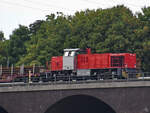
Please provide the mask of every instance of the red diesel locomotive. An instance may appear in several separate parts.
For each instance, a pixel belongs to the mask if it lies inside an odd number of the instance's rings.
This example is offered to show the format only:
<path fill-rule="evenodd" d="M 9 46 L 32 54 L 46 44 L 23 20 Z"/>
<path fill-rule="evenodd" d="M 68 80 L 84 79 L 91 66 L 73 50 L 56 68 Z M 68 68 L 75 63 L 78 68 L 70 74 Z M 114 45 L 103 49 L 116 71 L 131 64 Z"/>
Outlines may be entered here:
<path fill-rule="evenodd" d="M 112 77 L 112 75 L 117 78 L 123 78 L 123 72 L 130 73 L 135 73 L 136 71 L 136 54 L 126 53 L 109 53 L 99 54 L 97 53 L 93 54 L 91 53 L 91 49 L 88 48 L 86 51 L 82 51 L 81 49 L 77 48 L 75 49 L 64 49 L 64 54 L 65 55 L 61 56 L 52 57 L 49 67 L 51 70 L 51 72 L 50 72 L 52 76 L 66 76 L 64 75 L 70 76 L 74 78 L 79 78 L 83 77 L 88 78 L 98 78 L 98 77 L 103 79 Z"/>

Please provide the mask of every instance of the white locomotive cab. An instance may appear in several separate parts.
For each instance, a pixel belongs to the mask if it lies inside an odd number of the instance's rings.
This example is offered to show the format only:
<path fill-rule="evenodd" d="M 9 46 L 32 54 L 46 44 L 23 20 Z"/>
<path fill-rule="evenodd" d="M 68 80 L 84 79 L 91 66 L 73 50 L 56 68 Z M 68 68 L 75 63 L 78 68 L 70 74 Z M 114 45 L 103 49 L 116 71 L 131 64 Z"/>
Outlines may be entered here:
<path fill-rule="evenodd" d="M 63 70 L 75 70 L 76 64 L 76 52 L 80 50 L 79 48 L 75 49 L 64 49 L 63 63 Z"/>

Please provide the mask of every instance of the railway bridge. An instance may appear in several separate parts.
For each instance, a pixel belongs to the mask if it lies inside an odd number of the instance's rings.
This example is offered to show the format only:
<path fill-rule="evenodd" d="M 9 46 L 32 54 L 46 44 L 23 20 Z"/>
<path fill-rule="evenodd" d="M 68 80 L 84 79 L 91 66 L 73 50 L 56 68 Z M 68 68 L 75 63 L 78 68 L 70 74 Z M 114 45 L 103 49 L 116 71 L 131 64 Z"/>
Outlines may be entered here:
<path fill-rule="evenodd" d="M 27 84 L 19 83 L 7 84 L 1 84 L 0 87 L 0 113 L 150 113 L 150 81 L 121 81 L 123 82 L 117 81 L 113 82 L 109 81 L 110 82 L 89 82 L 71 83 L 67 84 L 61 83 L 53 84 L 55 83 L 49 83 Z"/>

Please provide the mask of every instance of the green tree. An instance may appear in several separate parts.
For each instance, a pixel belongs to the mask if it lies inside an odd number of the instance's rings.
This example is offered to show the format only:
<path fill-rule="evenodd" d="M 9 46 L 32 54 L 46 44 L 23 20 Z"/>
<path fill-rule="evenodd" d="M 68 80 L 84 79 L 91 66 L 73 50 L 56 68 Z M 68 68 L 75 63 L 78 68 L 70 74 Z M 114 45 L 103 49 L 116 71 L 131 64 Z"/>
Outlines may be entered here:
<path fill-rule="evenodd" d="M 29 39 L 30 41 L 30 38 L 29 33 L 30 33 L 28 28 L 25 26 L 19 25 L 19 28 L 15 29 L 10 37 L 8 49 L 8 53 L 9 59 L 11 64 L 16 64 L 19 60 L 19 59 L 23 58 L 26 53 L 26 48 L 25 44 Z"/>
<path fill-rule="evenodd" d="M 5 40 L 4 35 L 4 34 L 1 30 L 0 33 L 0 41 L 4 41 Z"/>
<path fill-rule="evenodd" d="M 138 18 L 140 21 L 141 26 L 136 32 L 138 39 L 141 42 L 137 45 L 136 49 L 140 55 L 141 63 L 142 61 L 142 66 L 143 70 L 148 71 L 150 71 L 150 70 L 149 66 L 150 67 L 149 63 L 146 63 L 150 61 L 150 55 L 149 51 L 150 45 L 150 7 L 145 7 L 143 8 L 142 9 L 142 13 L 138 13 L 137 16 L 138 14 Z M 142 49 L 139 49 L 140 48 Z"/>

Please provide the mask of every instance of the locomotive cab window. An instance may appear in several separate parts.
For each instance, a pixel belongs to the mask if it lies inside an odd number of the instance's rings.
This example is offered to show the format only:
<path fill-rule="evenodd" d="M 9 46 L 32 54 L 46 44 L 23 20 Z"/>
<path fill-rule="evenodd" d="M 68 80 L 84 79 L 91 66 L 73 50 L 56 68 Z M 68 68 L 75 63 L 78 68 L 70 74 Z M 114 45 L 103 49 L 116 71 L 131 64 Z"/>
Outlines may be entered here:
<path fill-rule="evenodd" d="M 75 51 L 72 51 L 70 55 L 71 56 L 75 56 Z"/>
<path fill-rule="evenodd" d="M 76 52 L 74 51 L 66 51 L 64 54 L 64 56 L 75 56 Z"/>
<path fill-rule="evenodd" d="M 64 54 L 64 56 L 68 56 L 69 55 L 69 51 L 66 51 Z"/>
<path fill-rule="evenodd" d="M 124 56 L 111 56 L 111 67 L 120 67 L 124 66 Z"/>

